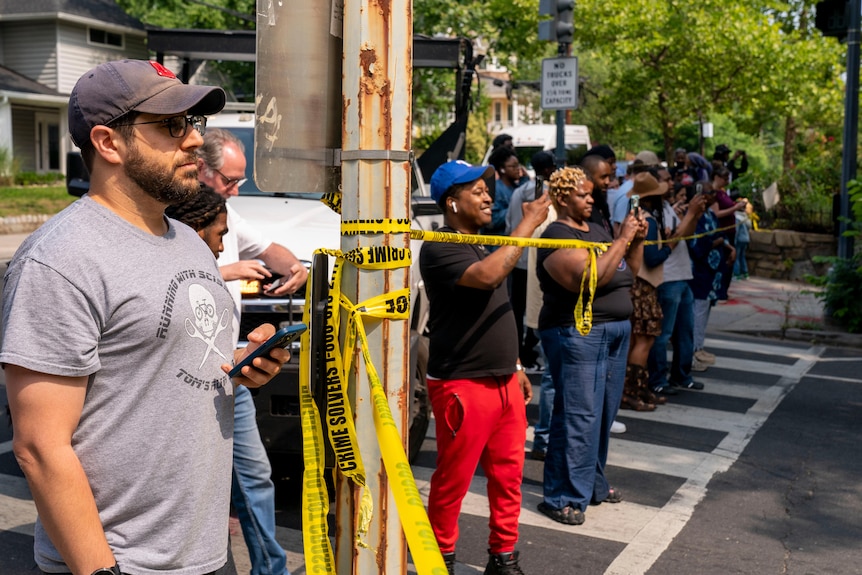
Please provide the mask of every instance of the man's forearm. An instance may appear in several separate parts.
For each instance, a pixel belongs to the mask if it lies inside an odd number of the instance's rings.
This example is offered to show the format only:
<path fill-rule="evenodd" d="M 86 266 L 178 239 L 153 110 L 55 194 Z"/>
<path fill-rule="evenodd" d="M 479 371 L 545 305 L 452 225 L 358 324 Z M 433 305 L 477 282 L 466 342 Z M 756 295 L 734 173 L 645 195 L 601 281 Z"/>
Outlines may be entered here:
<path fill-rule="evenodd" d="M 74 575 L 89 575 L 98 568 L 114 566 L 115 559 L 106 539 L 89 483 L 79 460 L 70 446 L 40 453 L 32 457 L 18 458 L 26 477 L 42 524 L 53 543 Z"/>

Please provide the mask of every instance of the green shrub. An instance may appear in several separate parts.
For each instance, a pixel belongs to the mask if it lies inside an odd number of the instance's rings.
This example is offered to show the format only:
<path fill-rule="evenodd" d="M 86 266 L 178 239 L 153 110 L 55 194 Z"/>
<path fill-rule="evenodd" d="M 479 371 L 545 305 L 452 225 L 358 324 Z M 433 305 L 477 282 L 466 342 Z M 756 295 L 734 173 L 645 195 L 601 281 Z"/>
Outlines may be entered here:
<path fill-rule="evenodd" d="M 814 257 L 815 263 L 827 263 L 832 266 L 825 276 L 806 275 L 805 280 L 824 290 L 816 294 L 825 304 L 831 316 L 852 333 L 862 333 L 862 253 L 857 253 L 850 259 L 835 257 Z M 854 180 L 849 182 L 847 187 L 854 221 L 850 222 L 851 228 L 845 233 L 849 236 L 860 237 L 860 230 L 862 219 L 862 182 Z"/>
<path fill-rule="evenodd" d="M 814 258 L 815 263 L 830 263 L 832 267 L 826 275 L 820 276 L 807 275 L 806 280 L 816 286 L 824 288 L 824 290 L 816 294 L 825 304 L 831 316 L 835 319 L 851 333 L 862 333 L 862 257 L 858 254 L 851 259 L 846 259 L 835 257 L 824 257 Z"/>
<path fill-rule="evenodd" d="M 17 160 L 12 155 L 10 151 L 6 148 L 0 148 L 0 186 L 5 186 L 10 185 L 14 182 L 14 178 L 17 171 L 18 165 Z"/>
<path fill-rule="evenodd" d="M 32 172 L 20 172 L 15 175 L 14 180 L 15 185 L 23 186 L 42 185 L 47 185 L 54 184 L 64 179 L 64 174 L 57 172 L 38 173 Z"/>

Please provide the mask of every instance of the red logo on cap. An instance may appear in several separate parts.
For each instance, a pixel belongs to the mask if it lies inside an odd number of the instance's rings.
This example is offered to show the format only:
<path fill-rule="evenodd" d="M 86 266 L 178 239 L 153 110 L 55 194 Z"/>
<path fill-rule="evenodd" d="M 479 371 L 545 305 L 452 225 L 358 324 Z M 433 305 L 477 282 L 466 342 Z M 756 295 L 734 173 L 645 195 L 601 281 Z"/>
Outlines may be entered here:
<path fill-rule="evenodd" d="M 149 61 L 149 63 L 156 71 L 158 75 L 167 78 L 176 79 L 176 75 L 171 71 L 158 62 L 153 61 Z"/>

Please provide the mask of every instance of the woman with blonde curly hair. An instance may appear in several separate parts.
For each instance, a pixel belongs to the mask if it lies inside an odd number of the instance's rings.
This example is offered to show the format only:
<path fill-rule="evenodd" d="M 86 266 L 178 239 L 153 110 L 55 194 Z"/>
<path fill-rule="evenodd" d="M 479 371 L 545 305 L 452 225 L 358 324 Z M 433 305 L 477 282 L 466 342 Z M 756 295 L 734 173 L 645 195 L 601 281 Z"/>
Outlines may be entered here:
<path fill-rule="evenodd" d="M 555 398 L 544 471 L 544 499 L 538 509 L 552 519 L 565 524 L 578 525 L 584 522 L 587 504 L 616 503 L 622 500 L 620 492 L 610 487 L 604 475 L 611 425 L 620 405 L 631 329 L 629 320 L 632 310 L 630 289 L 642 260 L 645 223 L 631 214 L 623 221 L 619 237 L 615 240 L 600 226 L 588 221 L 593 210 L 592 185 L 580 168 L 563 168 L 550 177 L 550 197 L 559 217 L 543 233 L 543 238 L 579 240 L 609 244 L 608 249 L 595 260 L 597 281 L 594 293 L 581 294 L 583 274 L 590 274 L 589 248 L 538 249 L 537 273 L 543 292 L 543 304 L 539 319 L 540 334 L 555 387 Z M 587 335 L 581 335 L 575 324 L 574 311 L 580 295 L 592 297 L 592 327 Z"/>

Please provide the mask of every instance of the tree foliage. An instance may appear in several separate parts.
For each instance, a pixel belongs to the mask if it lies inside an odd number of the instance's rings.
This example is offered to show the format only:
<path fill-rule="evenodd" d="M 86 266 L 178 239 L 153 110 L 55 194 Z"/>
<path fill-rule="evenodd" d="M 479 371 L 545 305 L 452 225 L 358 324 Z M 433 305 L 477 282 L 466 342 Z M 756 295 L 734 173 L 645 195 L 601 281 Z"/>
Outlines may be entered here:
<path fill-rule="evenodd" d="M 771 122 L 790 113 L 822 118 L 840 108 L 840 50 L 836 44 L 807 29 L 800 29 L 800 11 L 807 3 L 799 2 L 793 15 L 791 5 L 765 0 L 581 0 L 576 7 L 577 37 L 582 47 L 604 64 L 607 73 L 597 103 L 603 110 L 625 108 L 632 110 L 632 119 L 645 118 L 661 136 L 661 148 L 669 154 L 683 127 L 715 113 L 727 115 L 750 133 L 757 133 Z"/>
<path fill-rule="evenodd" d="M 132 16 L 149 25 L 163 28 L 188 29 L 255 29 L 256 0 L 117 0 L 117 4 Z"/>

